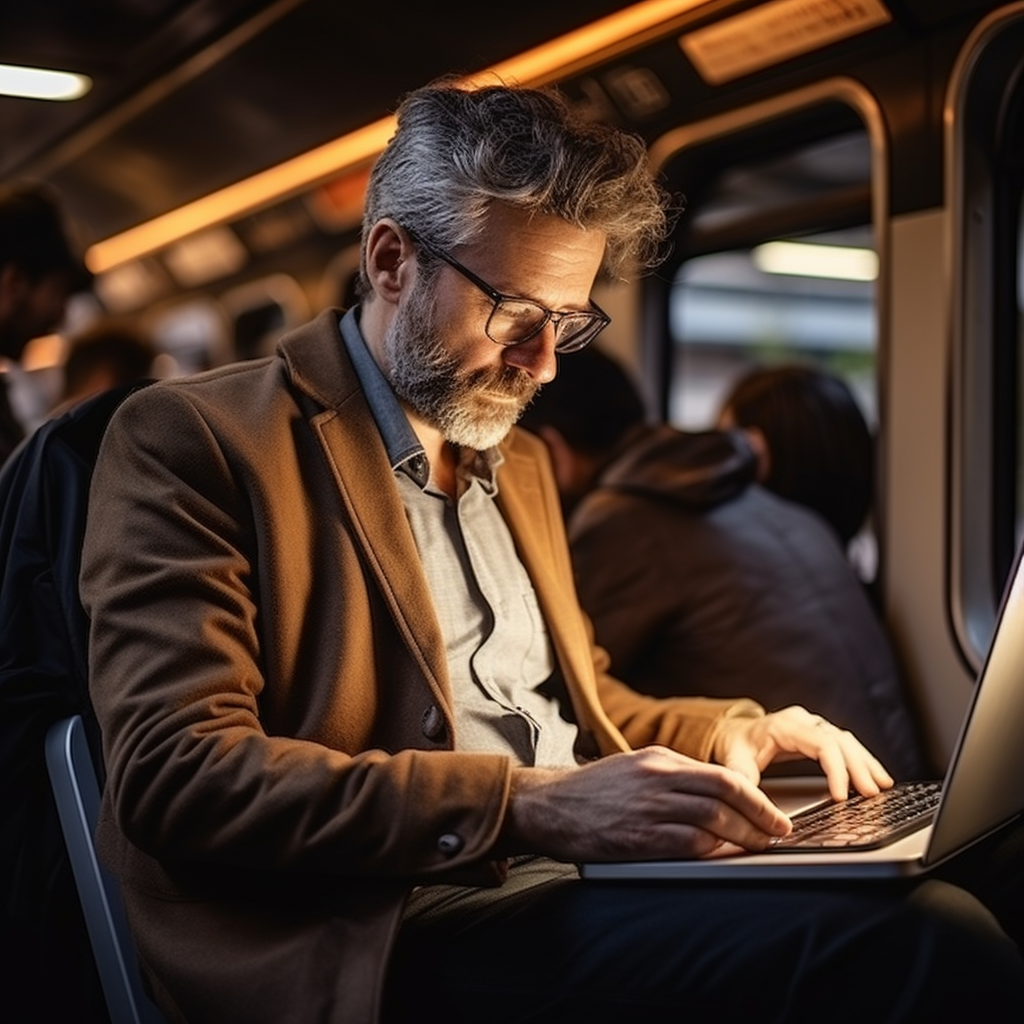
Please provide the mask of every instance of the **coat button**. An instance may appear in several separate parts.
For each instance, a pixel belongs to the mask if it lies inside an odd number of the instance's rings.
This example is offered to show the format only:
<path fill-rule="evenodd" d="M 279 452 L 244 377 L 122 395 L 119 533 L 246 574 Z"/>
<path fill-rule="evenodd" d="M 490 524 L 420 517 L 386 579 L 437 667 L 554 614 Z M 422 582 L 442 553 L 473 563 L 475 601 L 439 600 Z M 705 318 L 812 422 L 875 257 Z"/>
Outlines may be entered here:
<path fill-rule="evenodd" d="M 421 721 L 422 732 L 425 737 L 433 741 L 440 741 L 446 734 L 446 725 L 444 717 L 439 707 L 431 703 L 424 712 Z"/>
<path fill-rule="evenodd" d="M 437 847 L 440 852 L 446 856 L 453 856 L 463 849 L 464 841 L 459 835 L 452 833 L 441 834 L 437 842 Z"/>

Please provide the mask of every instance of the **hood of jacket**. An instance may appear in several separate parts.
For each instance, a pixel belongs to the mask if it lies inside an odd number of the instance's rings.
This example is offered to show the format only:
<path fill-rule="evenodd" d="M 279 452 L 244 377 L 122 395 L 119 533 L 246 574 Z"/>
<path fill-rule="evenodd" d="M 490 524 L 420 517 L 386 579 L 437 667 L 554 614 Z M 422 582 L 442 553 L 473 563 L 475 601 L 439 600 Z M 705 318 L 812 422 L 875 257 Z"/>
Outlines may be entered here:
<path fill-rule="evenodd" d="M 683 432 L 663 424 L 645 425 L 630 433 L 604 468 L 598 480 L 598 487 L 667 501 L 694 510 L 704 510 L 732 500 L 757 479 L 757 456 L 743 431 Z"/>

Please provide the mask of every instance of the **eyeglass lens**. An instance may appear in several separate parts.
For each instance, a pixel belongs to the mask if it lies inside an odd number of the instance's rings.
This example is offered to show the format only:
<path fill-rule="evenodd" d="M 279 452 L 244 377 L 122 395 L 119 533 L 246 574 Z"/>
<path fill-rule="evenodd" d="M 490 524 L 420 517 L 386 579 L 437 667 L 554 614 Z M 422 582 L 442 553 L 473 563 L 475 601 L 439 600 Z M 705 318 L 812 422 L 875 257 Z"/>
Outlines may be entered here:
<path fill-rule="evenodd" d="M 496 343 L 507 346 L 525 342 L 537 334 L 550 319 L 556 323 L 556 351 L 571 351 L 584 346 L 604 327 L 606 321 L 588 312 L 556 314 L 550 312 L 543 307 L 528 300 L 502 299 L 496 305 L 487 324 L 487 333 Z"/>

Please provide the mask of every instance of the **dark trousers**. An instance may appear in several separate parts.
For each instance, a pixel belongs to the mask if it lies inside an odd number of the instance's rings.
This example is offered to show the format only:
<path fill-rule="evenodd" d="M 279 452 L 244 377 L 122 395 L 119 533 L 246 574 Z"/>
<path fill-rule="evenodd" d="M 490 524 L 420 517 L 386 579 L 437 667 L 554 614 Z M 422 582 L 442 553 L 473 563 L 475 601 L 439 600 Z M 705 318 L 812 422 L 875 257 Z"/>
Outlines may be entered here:
<path fill-rule="evenodd" d="M 399 937 L 387 985 L 385 1022 L 422 1022 L 429 1011 L 447 1022 L 587 1022 L 661 1020 L 886 1022 L 971 1020 L 1024 1020 L 1024 963 L 1020 951 L 1024 830 L 1013 828 L 920 882 L 824 884 L 638 884 L 582 882 L 572 871 L 540 860 L 518 866 L 509 891 L 435 890 L 443 896 L 410 913 Z"/>

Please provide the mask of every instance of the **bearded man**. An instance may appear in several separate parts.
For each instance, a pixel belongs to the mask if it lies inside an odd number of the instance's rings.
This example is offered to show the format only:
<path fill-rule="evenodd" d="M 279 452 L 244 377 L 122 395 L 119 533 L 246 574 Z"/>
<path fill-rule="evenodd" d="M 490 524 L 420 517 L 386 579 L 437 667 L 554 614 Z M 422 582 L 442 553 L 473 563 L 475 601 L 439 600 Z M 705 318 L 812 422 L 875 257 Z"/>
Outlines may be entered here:
<path fill-rule="evenodd" d="M 935 882 L 897 893 L 619 887 L 581 882 L 575 861 L 705 855 L 728 843 L 761 850 L 791 824 L 756 786 L 761 769 L 780 755 L 818 758 L 835 798 L 890 786 L 888 773 L 856 739 L 797 707 L 768 715 L 752 700 L 649 699 L 612 679 L 576 600 L 556 489 L 541 441 L 512 427 L 533 392 L 556 375 L 557 357 L 588 345 L 609 320 L 590 296 L 598 272 L 651 265 L 666 233 L 666 205 L 637 139 L 579 119 L 555 93 L 502 87 L 466 91 L 441 83 L 413 92 L 400 107 L 397 132 L 371 174 L 363 228 L 360 303 L 341 317 L 333 310 L 282 340 L 276 356 L 152 386 L 128 399 L 111 420 L 94 475 L 81 586 L 91 623 L 91 691 L 103 733 L 107 777 L 97 843 L 123 882 L 127 910 L 149 986 L 169 1019 L 182 1022 L 515 1021 L 635 1020 L 651 1013 L 818 1020 L 822 992 L 842 988 L 841 1016 L 877 1015 L 879 998 L 923 1015 L 967 1011 L 977 991 L 1009 1005 L 1024 998 L 1024 969 L 1016 946 L 967 892 Z"/>

